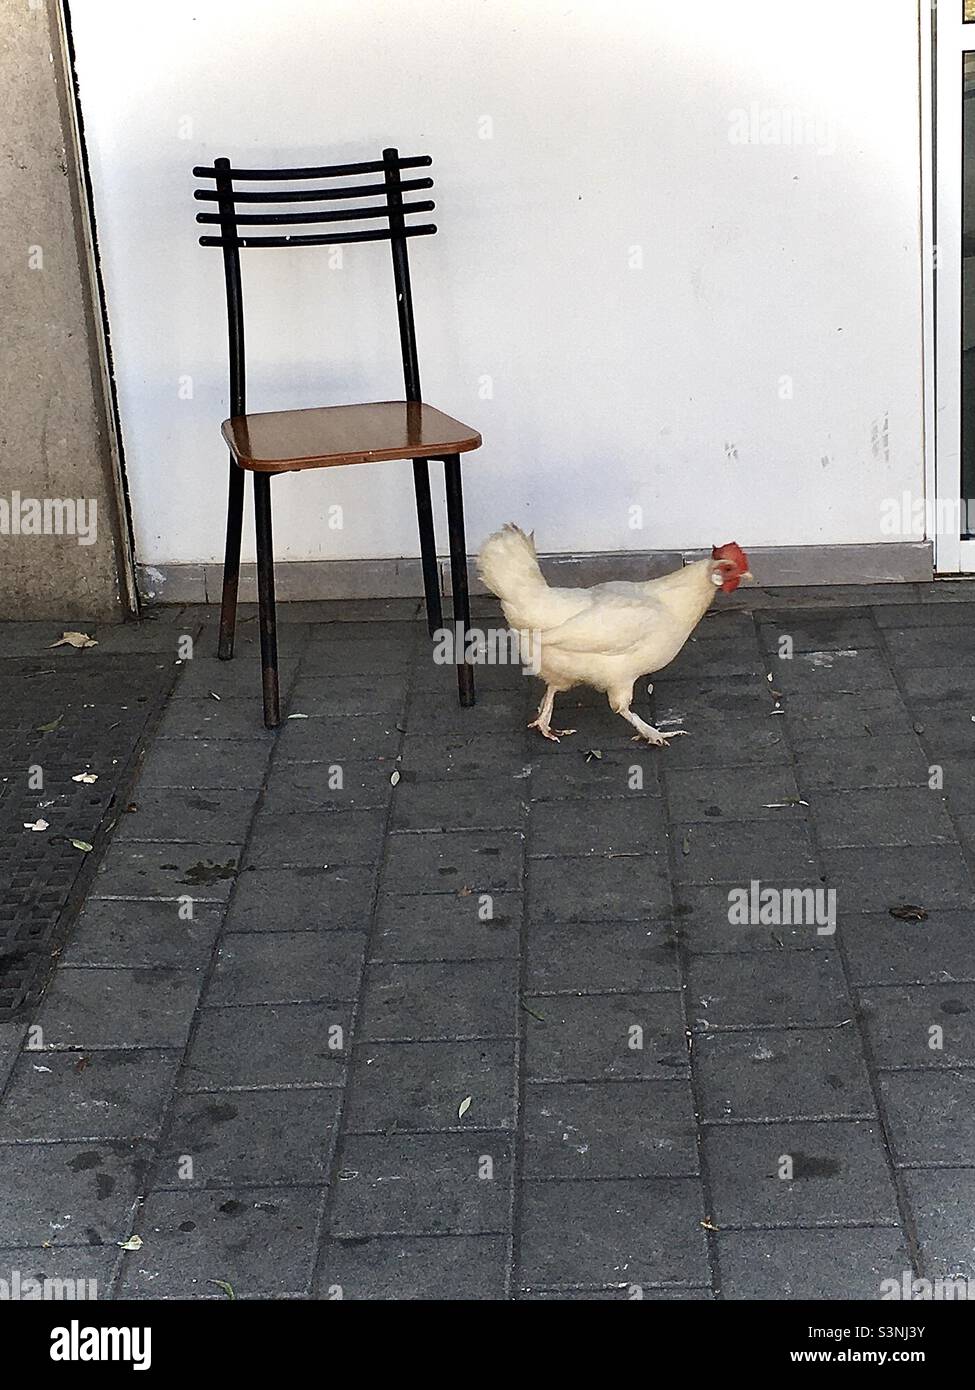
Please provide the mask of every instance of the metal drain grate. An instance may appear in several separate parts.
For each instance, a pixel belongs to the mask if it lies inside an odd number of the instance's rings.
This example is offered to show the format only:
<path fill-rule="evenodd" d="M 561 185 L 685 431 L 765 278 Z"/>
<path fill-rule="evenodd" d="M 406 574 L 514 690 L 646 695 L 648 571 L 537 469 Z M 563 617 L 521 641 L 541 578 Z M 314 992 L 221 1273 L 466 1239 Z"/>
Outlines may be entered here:
<path fill-rule="evenodd" d="M 0 686 L 5 692 L 0 715 L 0 753 L 4 774 L 0 804 L 0 1022 L 8 1019 L 39 1000 L 99 852 L 103 851 L 116 797 L 129 779 L 133 757 L 149 722 L 155 719 L 175 675 L 174 661 L 158 654 L 96 655 L 94 649 L 76 659 L 48 660 L 41 678 L 37 656 L 0 660 Z M 43 770 L 43 788 L 31 790 L 27 779 L 32 766 Z M 74 776 L 91 769 L 99 779 L 91 784 L 74 782 Z M 24 829 L 41 818 L 49 823 L 45 831 Z M 71 843 L 73 839 L 95 847 L 91 854 Z"/>

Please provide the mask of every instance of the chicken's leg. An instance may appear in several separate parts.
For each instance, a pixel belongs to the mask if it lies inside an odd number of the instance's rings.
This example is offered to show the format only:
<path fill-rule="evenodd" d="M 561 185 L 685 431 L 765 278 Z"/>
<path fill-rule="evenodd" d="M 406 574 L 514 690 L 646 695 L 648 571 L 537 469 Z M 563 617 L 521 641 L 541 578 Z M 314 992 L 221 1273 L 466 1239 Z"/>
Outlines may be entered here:
<path fill-rule="evenodd" d="M 630 723 L 637 731 L 633 741 L 645 741 L 654 746 L 666 746 L 673 737 L 686 734 L 688 731 L 681 729 L 665 732 L 658 730 L 631 711 L 632 689 L 625 692 L 612 692 L 609 697 L 612 710 Z"/>
<path fill-rule="evenodd" d="M 558 742 L 562 736 L 570 735 L 576 732 L 574 729 L 552 730 L 550 726 L 554 705 L 554 699 L 558 688 L 548 685 L 538 708 L 537 718 L 528 725 L 529 728 L 537 728 L 547 740 Z"/>

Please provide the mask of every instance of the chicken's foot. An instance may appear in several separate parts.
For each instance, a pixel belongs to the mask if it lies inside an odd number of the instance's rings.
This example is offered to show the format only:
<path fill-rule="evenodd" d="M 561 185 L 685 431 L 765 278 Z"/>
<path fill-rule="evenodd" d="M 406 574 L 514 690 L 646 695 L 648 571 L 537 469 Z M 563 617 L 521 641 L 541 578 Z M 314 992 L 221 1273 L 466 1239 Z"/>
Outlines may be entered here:
<path fill-rule="evenodd" d="M 538 708 L 537 718 L 526 727 L 538 729 L 547 740 L 557 742 L 564 736 L 575 734 L 576 729 L 552 730 L 550 726 L 553 711 L 556 688 L 548 686 Z"/>
<path fill-rule="evenodd" d="M 637 730 L 633 741 L 645 741 L 654 746 L 667 747 L 671 738 L 678 736 L 685 735 L 690 731 L 679 729 L 666 732 L 657 729 L 643 720 L 631 710 L 628 705 L 616 711 Z"/>

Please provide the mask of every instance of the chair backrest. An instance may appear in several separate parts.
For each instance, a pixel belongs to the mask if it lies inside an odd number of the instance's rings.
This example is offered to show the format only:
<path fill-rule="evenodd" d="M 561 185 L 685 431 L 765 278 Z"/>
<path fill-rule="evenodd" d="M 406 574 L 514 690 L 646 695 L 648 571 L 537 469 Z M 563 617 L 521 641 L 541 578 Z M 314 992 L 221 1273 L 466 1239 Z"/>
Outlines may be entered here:
<path fill-rule="evenodd" d="M 406 395 L 407 400 L 420 400 L 420 386 L 407 245 L 408 238 L 436 233 L 435 224 L 408 224 L 408 215 L 434 210 L 433 200 L 406 202 L 402 194 L 433 187 L 432 177 L 402 179 L 400 171 L 431 166 L 431 156 L 401 157 L 395 147 L 383 150 L 381 160 L 331 166 L 282 169 L 235 169 L 228 158 L 216 158 L 212 167 L 196 166 L 193 175 L 213 182 L 215 190 L 195 189 L 196 200 L 217 203 L 217 212 L 198 212 L 196 222 L 219 226 L 219 235 L 202 235 L 200 245 L 222 247 L 224 260 L 230 353 L 230 400 L 232 417 L 246 412 L 246 385 L 243 308 L 239 248 L 317 246 L 388 240 L 391 247 Z M 382 180 L 336 187 L 247 190 L 237 184 L 341 179 L 381 173 Z M 344 223 L 370 221 L 386 224 L 359 229 L 347 228 L 312 234 L 277 235 L 249 234 L 247 228 Z M 371 206 L 238 212 L 238 205 L 330 203 L 364 198 L 382 200 Z"/>

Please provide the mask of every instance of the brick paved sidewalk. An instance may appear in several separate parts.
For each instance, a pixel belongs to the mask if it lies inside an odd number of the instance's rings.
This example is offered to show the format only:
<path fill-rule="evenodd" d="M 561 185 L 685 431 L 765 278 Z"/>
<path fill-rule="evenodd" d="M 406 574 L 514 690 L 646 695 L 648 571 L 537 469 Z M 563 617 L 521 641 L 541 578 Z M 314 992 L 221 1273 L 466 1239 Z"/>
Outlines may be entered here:
<path fill-rule="evenodd" d="M 451 671 L 433 666 L 415 604 L 291 606 L 281 650 L 289 720 L 274 735 L 262 730 L 254 620 L 243 622 L 239 657 L 230 667 L 213 659 L 213 614 L 169 614 L 159 634 L 206 632 L 183 670 L 39 1010 L 0 1028 L 0 1272 L 97 1279 L 102 1297 L 227 1297 L 465 1298 L 662 1298 L 878 1297 L 883 1278 L 975 1276 L 975 587 L 952 584 L 749 594 L 708 619 L 654 689 L 655 722 L 691 731 L 664 751 L 637 746 L 598 696 L 562 697 L 555 718 L 579 731 L 556 746 L 525 730 L 537 684 L 506 666 L 480 670 L 477 708 L 457 709 Z M 729 891 L 762 888 L 836 890 L 838 928 L 729 920 Z M 783 633 L 795 643 L 791 661 L 778 658 Z"/>

